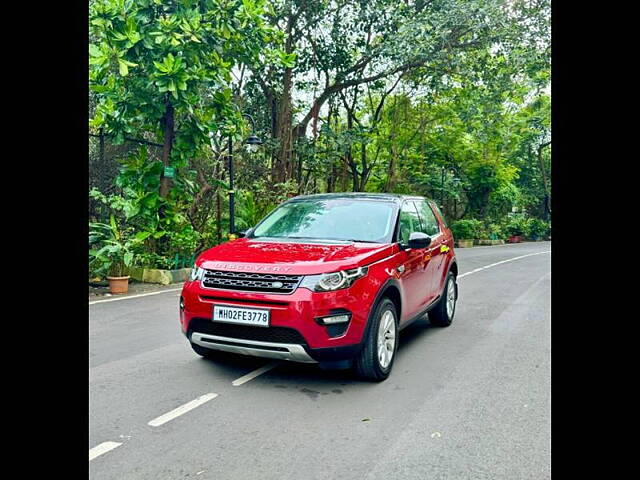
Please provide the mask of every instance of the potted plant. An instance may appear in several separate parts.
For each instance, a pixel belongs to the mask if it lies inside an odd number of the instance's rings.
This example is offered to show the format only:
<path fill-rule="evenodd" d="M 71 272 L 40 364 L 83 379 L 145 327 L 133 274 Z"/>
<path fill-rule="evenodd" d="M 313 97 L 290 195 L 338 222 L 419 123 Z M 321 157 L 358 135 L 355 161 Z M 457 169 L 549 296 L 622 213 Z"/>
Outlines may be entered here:
<path fill-rule="evenodd" d="M 89 252 L 90 258 L 90 267 L 95 274 L 107 276 L 111 294 L 123 294 L 128 292 L 129 275 L 126 275 L 128 269 L 133 263 L 135 245 L 143 239 L 140 235 L 133 238 L 127 238 L 129 232 L 118 228 L 113 213 L 110 217 L 110 224 L 91 222 L 89 236 L 91 248 Z"/>
<path fill-rule="evenodd" d="M 478 233 L 482 227 L 480 220 L 470 219 L 465 219 L 463 220 L 459 220 L 453 223 L 450 227 L 454 236 L 456 243 L 459 248 L 463 248 L 472 247 L 474 243 L 474 239 L 478 237 Z"/>

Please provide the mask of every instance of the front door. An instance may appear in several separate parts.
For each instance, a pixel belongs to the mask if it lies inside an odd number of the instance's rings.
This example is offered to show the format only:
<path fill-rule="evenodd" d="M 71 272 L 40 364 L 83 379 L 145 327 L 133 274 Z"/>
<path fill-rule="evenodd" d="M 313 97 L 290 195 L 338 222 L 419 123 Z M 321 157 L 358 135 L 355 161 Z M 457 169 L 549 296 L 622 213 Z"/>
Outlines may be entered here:
<path fill-rule="evenodd" d="M 429 293 L 424 307 L 433 302 L 441 292 L 442 288 L 441 281 L 443 274 L 442 270 L 444 266 L 443 260 L 446 254 L 446 248 L 445 237 L 439 226 L 438 222 L 428 202 L 424 200 L 416 200 L 415 202 L 418 210 L 421 222 L 421 232 L 425 233 L 431 237 L 431 243 L 424 254 L 430 258 L 424 265 L 424 281 L 428 286 Z"/>
<path fill-rule="evenodd" d="M 430 260 L 426 254 L 428 249 L 412 249 L 407 247 L 410 233 L 422 231 L 422 227 L 417 209 L 413 201 L 405 201 L 401 208 L 399 222 L 399 233 L 398 240 L 405 249 L 398 254 L 399 263 L 397 268 L 404 295 L 403 304 L 402 323 L 412 318 L 426 307 L 428 298 L 433 297 L 426 283 L 428 278 L 425 269 Z"/>

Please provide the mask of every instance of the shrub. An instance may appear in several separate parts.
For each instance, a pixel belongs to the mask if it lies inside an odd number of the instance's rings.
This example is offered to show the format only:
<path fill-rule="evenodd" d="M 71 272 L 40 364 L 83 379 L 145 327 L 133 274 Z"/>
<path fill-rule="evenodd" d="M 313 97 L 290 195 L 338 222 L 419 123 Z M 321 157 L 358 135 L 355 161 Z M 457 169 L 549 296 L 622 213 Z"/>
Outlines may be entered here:
<path fill-rule="evenodd" d="M 487 225 L 486 230 L 489 239 L 496 240 L 503 238 L 504 234 L 504 230 L 502 226 L 500 224 L 496 223 L 491 223 Z"/>
<path fill-rule="evenodd" d="M 450 227 L 455 239 L 474 239 L 478 238 L 482 235 L 483 227 L 481 220 L 471 219 L 464 219 L 454 222 Z"/>
<path fill-rule="evenodd" d="M 537 218 L 533 218 L 529 220 L 527 232 L 524 233 L 528 236 L 526 237 L 537 238 L 545 238 L 549 236 L 550 230 L 550 223 Z"/>
<path fill-rule="evenodd" d="M 528 221 L 525 217 L 521 216 L 513 216 L 506 225 L 505 232 L 508 236 L 520 236 L 525 234 L 528 230 Z"/>

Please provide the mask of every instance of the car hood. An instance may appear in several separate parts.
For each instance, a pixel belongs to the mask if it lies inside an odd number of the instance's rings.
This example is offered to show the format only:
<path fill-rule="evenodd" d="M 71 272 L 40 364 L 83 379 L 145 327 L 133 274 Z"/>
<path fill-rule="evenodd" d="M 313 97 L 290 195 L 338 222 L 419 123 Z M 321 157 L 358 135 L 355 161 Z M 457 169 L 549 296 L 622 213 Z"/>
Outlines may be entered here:
<path fill-rule="evenodd" d="M 392 255 L 397 249 L 397 244 L 388 244 L 349 242 L 324 243 L 312 241 L 305 243 L 301 240 L 295 241 L 241 238 L 221 244 L 205 251 L 198 258 L 196 264 L 202 268 L 232 271 L 255 272 L 307 275 L 325 273 L 367 265 Z"/>

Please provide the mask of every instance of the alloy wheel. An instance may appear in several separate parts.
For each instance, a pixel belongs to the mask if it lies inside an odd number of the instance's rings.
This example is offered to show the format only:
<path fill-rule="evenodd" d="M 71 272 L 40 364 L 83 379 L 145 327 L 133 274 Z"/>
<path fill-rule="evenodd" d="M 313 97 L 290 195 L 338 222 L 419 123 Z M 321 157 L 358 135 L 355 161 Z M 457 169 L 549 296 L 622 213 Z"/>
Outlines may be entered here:
<path fill-rule="evenodd" d="M 446 301 L 446 306 L 447 316 L 451 319 L 453 315 L 455 307 L 456 299 L 456 290 L 455 281 L 452 279 L 450 279 L 447 286 Z"/>
<path fill-rule="evenodd" d="M 386 310 L 382 316 L 378 332 L 378 358 L 380 366 L 385 369 L 389 366 L 394 355 L 396 339 L 396 325 L 394 316 L 391 310 Z"/>

